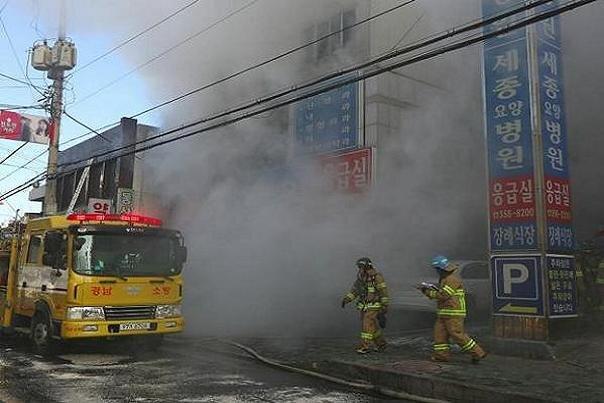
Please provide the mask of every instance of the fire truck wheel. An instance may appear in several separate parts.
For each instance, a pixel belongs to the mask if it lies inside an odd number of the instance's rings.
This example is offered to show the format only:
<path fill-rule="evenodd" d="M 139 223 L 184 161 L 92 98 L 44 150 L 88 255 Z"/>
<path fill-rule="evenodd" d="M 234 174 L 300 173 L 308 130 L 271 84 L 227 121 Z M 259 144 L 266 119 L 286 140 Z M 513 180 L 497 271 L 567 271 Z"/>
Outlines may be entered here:
<path fill-rule="evenodd" d="M 49 355 L 54 351 L 54 345 L 51 333 L 50 316 L 45 312 L 41 311 L 37 311 L 32 319 L 31 330 L 31 339 L 33 348 L 38 354 Z"/>

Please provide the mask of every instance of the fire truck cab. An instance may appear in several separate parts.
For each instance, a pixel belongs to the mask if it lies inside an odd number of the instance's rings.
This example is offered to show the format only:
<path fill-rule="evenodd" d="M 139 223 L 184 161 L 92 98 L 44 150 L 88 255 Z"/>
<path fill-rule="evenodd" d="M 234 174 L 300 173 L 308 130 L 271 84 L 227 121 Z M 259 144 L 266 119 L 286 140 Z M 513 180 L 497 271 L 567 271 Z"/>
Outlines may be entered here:
<path fill-rule="evenodd" d="M 161 228 L 161 220 L 137 215 L 72 214 L 67 216 L 50 216 L 31 220 L 14 233 L 9 251 L 6 246 L 0 252 L 0 325 L 5 332 L 18 332 L 28 334 L 36 351 L 45 354 L 50 353 L 59 340 L 132 336 L 147 336 L 158 342 L 163 334 L 182 332 L 184 320 L 181 313 L 182 287 L 183 283 L 181 273 L 186 257 L 186 251 L 181 234 L 177 231 Z"/>

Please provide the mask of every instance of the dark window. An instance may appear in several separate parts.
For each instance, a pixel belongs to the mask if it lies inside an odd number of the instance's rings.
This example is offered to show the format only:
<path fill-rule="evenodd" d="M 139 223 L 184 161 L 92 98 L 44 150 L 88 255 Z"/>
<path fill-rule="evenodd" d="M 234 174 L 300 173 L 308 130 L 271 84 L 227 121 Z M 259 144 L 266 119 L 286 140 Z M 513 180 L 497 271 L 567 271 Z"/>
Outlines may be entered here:
<path fill-rule="evenodd" d="M 88 193 L 86 199 L 91 198 L 101 198 L 101 180 L 103 163 L 98 164 L 98 163 L 91 166 L 91 169 L 89 175 Z"/>
<path fill-rule="evenodd" d="M 464 267 L 461 274 L 464 279 L 489 279 L 489 271 L 488 264 L 484 263 L 476 263 L 474 264 L 469 264 Z"/>
<path fill-rule="evenodd" d="M 75 184 L 75 174 L 73 173 L 63 177 L 63 184 L 62 189 L 61 196 L 58 202 L 58 206 L 59 210 L 66 210 L 74 194 Z"/>
<path fill-rule="evenodd" d="M 30 239 L 29 244 L 26 263 L 38 263 L 39 261 L 40 249 L 42 241 L 41 235 L 33 235 Z"/>
<path fill-rule="evenodd" d="M 354 28 L 343 30 L 353 25 L 356 21 L 356 14 L 355 10 L 349 10 L 345 12 L 336 14 L 327 20 L 319 23 L 313 27 L 304 31 L 304 36 L 307 41 L 318 40 L 329 34 L 334 34 L 320 41 L 313 47 L 315 60 L 320 60 L 328 57 L 334 52 L 350 43 L 353 37 Z"/>
<path fill-rule="evenodd" d="M 103 176 L 102 191 L 102 197 L 106 199 L 113 199 L 116 194 L 116 159 L 105 161 L 104 166 Z"/>

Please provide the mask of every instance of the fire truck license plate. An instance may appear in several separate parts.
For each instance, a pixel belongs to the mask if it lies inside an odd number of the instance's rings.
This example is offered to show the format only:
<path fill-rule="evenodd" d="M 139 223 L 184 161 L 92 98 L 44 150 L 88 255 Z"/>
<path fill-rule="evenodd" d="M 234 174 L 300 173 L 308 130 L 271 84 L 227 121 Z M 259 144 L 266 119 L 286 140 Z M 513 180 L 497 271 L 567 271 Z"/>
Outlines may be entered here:
<path fill-rule="evenodd" d="M 147 322 L 142 323 L 138 322 L 136 323 L 124 323 L 120 324 L 119 329 L 120 331 L 141 330 L 146 330 L 150 329 L 151 325 L 151 323 Z"/>

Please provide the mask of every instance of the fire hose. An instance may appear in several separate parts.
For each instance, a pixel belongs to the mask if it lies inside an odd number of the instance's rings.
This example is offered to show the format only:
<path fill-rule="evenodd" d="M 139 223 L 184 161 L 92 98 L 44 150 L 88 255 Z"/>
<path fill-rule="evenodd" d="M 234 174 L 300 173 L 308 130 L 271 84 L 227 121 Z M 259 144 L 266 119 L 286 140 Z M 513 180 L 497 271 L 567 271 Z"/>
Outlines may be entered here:
<path fill-rule="evenodd" d="M 403 399 L 411 401 L 429 403 L 446 403 L 446 401 L 437 399 L 429 398 L 397 391 L 372 384 L 366 383 L 348 381 L 343 379 L 313 371 L 281 363 L 264 357 L 250 347 L 235 342 L 227 341 L 226 344 L 237 348 L 243 351 L 255 359 L 269 366 L 291 372 L 313 377 L 344 386 L 362 390 L 366 392 L 370 392 L 398 399 Z"/>

